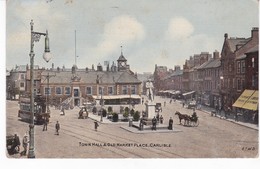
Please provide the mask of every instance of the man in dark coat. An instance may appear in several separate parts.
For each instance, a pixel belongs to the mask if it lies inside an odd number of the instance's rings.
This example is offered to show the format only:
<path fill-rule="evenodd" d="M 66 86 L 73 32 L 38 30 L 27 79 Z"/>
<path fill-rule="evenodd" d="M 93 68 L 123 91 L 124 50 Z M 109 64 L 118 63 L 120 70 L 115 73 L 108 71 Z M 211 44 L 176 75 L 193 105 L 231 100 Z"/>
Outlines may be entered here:
<path fill-rule="evenodd" d="M 56 132 L 56 133 L 54 134 L 59 135 L 60 125 L 58 121 L 57 122 L 55 126 Z"/>
<path fill-rule="evenodd" d="M 152 120 L 152 130 L 156 130 L 156 125 L 157 121 L 154 115 L 154 118 Z"/>
<path fill-rule="evenodd" d="M 43 131 L 47 130 L 45 131 L 47 131 L 48 117 L 46 117 L 44 118 L 43 127 Z"/>
<path fill-rule="evenodd" d="M 169 120 L 169 124 L 168 128 L 169 130 L 173 130 L 173 120 L 171 116 Z"/>
<path fill-rule="evenodd" d="M 161 115 L 159 119 L 160 119 L 160 124 L 163 124 L 163 116 Z"/>
<path fill-rule="evenodd" d="M 21 151 L 20 150 L 20 140 L 18 135 L 16 134 L 15 133 L 13 143 L 11 147 L 11 149 L 13 152 L 14 154 L 16 150 L 16 146 L 17 148 L 17 152 Z"/>

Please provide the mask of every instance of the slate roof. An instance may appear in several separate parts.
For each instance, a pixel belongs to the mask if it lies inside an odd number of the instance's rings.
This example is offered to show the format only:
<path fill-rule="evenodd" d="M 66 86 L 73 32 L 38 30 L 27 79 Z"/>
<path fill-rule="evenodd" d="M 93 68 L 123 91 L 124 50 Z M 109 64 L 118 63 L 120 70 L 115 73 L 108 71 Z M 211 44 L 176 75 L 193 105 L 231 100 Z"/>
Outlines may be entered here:
<path fill-rule="evenodd" d="M 127 71 L 119 71 L 115 72 L 109 71 L 87 71 L 89 72 L 83 71 L 77 71 L 76 74 L 79 78 L 80 76 L 80 83 L 92 84 L 96 84 L 97 76 L 99 77 L 101 85 L 102 83 L 106 84 L 125 83 L 141 83 L 141 81 L 136 78 L 133 74 L 131 74 Z M 55 76 L 53 76 L 49 79 L 49 83 L 53 83 L 68 84 L 72 82 L 72 78 L 73 74 L 71 72 L 65 71 L 61 71 L 59 72 L 55 71 L 50 71 L 50 74 L 54 75 L 55 73 Z M 45 75 L 48 73 L 47 70 L 42 73 Z M 48 82 L 43 80 L 45 79 L 42 79 L 42 83 L 46 83 Z"/>
<path fill-rule="evenodd" d="M 250 39 L 249 37 L 248 39 L 242 38 L 231 38 L 227 39 L 229 45 L 232 52 L 234 52 L 236 49 L 236 45 L 241 45 L 241 46 L 248 42 Z"/>
<path fill-rule="evenodd" d="M 259 50 L 259 45 L 257 45 L 255 46 L 247 51 L 246 53 L 245 51 L 246 54 L 251 53 L 258 52 Z"/>
<path fill-rule="evenodd" d="M 221 66 L 221 62 L 220 59 L 212 59 L 214 58 L 211 59 L 208 61 L 199 66 L 197 69 L 201 69 L 214 68 Z"/>
<path fill-rule="evenodd" d="M 174 76 L 182 75 L 183 74 L 183 70 L 175 70 L 174 72 L 168 75 L 161 80 L 165 80 Z"/>
<path fill-rule="evenodd" d="M 259 45 L 255 45 L 255 46 L 249 49 L 243 54 L 240 55 L 236 57 L 236 60 L 239 60 L 244 59 L 248 56 L 245 54 L 257 52 L 259 51 Z"/>

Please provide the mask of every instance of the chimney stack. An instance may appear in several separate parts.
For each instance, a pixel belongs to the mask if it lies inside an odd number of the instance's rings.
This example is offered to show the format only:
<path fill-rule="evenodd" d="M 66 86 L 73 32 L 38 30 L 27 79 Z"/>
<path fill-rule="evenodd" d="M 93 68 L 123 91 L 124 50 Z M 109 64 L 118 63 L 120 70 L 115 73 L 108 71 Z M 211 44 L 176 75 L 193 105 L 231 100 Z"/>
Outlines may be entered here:
<path fill-rule="evenodd" d="M 219 59 L 220 57 L 220 55 L 218 51 L 216 49 L 213 53 L 213 59 L 216 60 L 214 59 Z"/>

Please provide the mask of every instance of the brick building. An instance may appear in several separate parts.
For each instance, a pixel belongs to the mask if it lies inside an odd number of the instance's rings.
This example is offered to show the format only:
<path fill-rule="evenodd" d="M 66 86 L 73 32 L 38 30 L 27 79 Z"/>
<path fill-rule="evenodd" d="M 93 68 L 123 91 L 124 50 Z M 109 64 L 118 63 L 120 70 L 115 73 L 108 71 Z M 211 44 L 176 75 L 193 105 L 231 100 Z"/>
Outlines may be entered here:
<path fill-rule="evenodd" d="M 221 66 L 219 52 L 215 51 L 213 54 L 213 58 L 212 58 L 204 63 L 198 68 L 197 69 L 198 73 L 199 87 L 196 91 L 197 91 L 197 100 L 202 104 L 207 105 L 213 107 L 220 104 L 220 97 L 219 93 L 220 89 L 220 77 L 221 73 L 220 64 Z"/>
<path fill-rule="evenodd" d="M 136 102 L 140 102 L 141 98 L 141 81 L 137 79 L 137 76 L 130 70 L 130 66 L 128 65 L 126 60 L 122 53 L 117 61 L 118 63 L 118 67 L 113 63 L 110 68 L 108 64 L 105 70 L 102 65 L 98 63 L 96 71 L 92 65 L 92 69 L 78 69 L 75 64 L 71 69 L 65 69 L 65 67 L 56 69 L 53 67 L 47 70 L 34 70 L 35 76 L 35 82 L 34 91 L 41 95 L 49 98 L 51 104 L 59 104 L 63 102 L 69 103 L 74 106 L 77 105 L 82 105 L 82 103 L 92 99 L 100 100 L 101 96 L 105 100 L 105 104 L 113 104 L 122 102 L 127 103 L 135 101 Z M 29 69 L 28 72 L 27 78 L 28 89 L 30 89 L 30 82 Z"/>
<path fill-rule="evenodd" d="M 253 28 L 251 32 L 251 37 L 249 38 L 228 38 L 228 34 L 227 33 L 223 36 L 225 37 L 221 54 L 221 68 L 223 72 L 223 78 L 222 84 L 223 82 L 223 87 L 221 90 L 222 99 L 223 103 L 221 103 L 227 107 L 232 107 L 232 105 L 243 91 L 245 88 L 245 78 L 246 76 L 245 71 L 246 67 L 245 62 L 246 55 L 244 54 L 247 52 L 258 44 L 258 28 Z"/>
<path fill-rule="evenodd" d="M 155 65 L 154 78 L 154 82 L 155 94 L 156 94 L 161 90 L 165 90 L 164 83 L 163 85 L 162 79 L 166 77 L 168 74 L 167 67 L 165 66 L 157 66 L 157 64 Z"/>

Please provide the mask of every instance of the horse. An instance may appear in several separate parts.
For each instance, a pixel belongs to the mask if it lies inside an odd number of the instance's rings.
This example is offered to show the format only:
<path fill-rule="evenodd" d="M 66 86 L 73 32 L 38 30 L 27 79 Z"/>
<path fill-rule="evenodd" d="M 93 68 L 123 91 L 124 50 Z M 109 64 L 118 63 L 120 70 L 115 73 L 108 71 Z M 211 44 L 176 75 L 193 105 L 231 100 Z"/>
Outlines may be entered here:
<path fill-rule="evenodd" d="M 190 116 L 186 114 L 181 114 L 180 112 L 176 111 L 175 115 L 178 115 L 180 123 L 180 125 L 181 123 L 182 125 L 181 120 L 184 119 L 184 125 L 188 125 L 191 120 Z"/>

